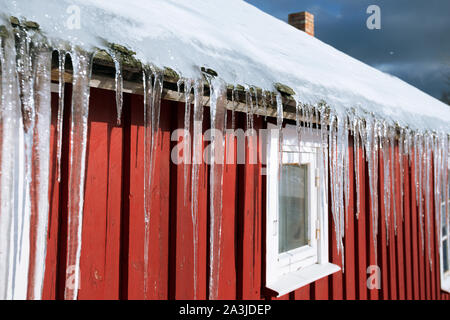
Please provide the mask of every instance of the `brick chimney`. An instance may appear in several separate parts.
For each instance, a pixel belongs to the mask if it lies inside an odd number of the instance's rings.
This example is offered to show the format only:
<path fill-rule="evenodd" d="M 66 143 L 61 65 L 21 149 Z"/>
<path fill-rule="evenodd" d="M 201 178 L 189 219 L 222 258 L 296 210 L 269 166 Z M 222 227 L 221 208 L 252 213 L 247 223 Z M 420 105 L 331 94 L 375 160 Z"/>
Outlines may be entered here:
<path fill-rule="evenodd" d="M 288 19 L 288 23 L 298 29 L 301 30 L 314 37 L 314 15 L 308 12 L 302 12 L 289 14 Z"/>

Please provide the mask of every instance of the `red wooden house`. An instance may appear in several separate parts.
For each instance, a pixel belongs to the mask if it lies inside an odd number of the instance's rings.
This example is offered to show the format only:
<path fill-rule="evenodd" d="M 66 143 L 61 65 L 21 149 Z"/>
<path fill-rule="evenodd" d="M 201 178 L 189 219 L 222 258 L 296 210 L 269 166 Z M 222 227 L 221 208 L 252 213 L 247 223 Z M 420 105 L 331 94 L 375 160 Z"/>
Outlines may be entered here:
<path fill-rule="evenodd" d="M 271 299 L 360 300 L 449 299 L 448 210 L 449 118 L 439 119 L 435 133 L 408 131 L 409 119 L 392 128 L 377 119 L 377 112 L 366 117 L 348 112 L 345 121 L 326 104 L 298 104 L 296 90 L 278 83 L 271 94 L 252 86 L 221 87 L 213 81 L 222 73 L 212 65 L 202 68 L 201 90 L 191 82 L 167 67 L 163 73 L 147 70 L 125 47 L 114 45 L 109 52 L 113 59 L 103 53 L 95 55 L 88 84 L 90 91 L 85 154 L 85 176 L 74 190 L 77 133 L 77 99 L 85 86 L 79 73 L 82 59 L 71 52 L 61 70 L 57 52 L 53 52 L 51 68 L 45 71 L 52 79 L 49 133 L 48 224 L 41 297 L 33 293 L 37 260 L 33 252 L 40 245 L 33 232 L 39 223 L 40 211 L 31 211 L 27 237 L 29 258 L 4 268 L 29 277 L 25 284 L 9 275 L 1 288 L 6 290 L 5 298 L 20 298 L 23 290 L 28 298 L 57 299 Z M 214 139 L 206 131 L 220 122 L 220 107 L 223 111 L 224 163 L 176 163 L 176 158 L 184 155 L 187 104 L 191 105 L 188 126 L 195 144 L 195 131 L 200 122 L 200 152 L 210 149 Z M 328 46 L 286 25 L 288 33 L 298 33 L 300 39 L 319 51 Z M 290 18 L 293 24 L 299 22 L 310 35 L 314 33 L 312 16 L 307 14 L 299 19 Z M 440 103 L 429 97 L 430 106 L 438 114 L 449 114 Z M 7 64 L 7 35 L 2 35 L 2 68 Z M 12 22 L 12 30 L 31 30 L 29 21 Z M 58 129 L 61 97 L 64 105 L 63 130 Z M 399 95 L 406 92 L 422 97 L 416 89 L 399 87 Z M 60 175 L 57 162 L 58 141 L 62 141 Z M 121 123 L 117 123 L 117 108 L 123 101 Z M 81 211 L 73 210 L 73 199 L 80 199 Z M 57 87 L 65 75 L 64 97 Z M 367 76 L 381 77 L 364 65 Z M 75 251 L 79 253 L 74 265 L 68 262 Z M 330 96 L 321 96 L 326 103 L 337 92 L 330 91 Z M 244 9 L 259 15 L 255 10 L 235 1 Z M 264 14 L 263 21 L 279 26 Z M 74 224 L 74 217 L 80 218 L 80 228 Z M 118 60 L 113 55 L 118 52 L 124 57 Z M 73 195 L 80 191 L 83 200 Z M 237 136 L 239 129 L 248 134 Z M 34 84 L 40 83 L 35 72 Z M 158 90 L 162 94 L 159 108 Z M 76 242 L 70 234 L 80 236 Z M 36 107 L 43 103 L 35 98 Z M 43 94 L 51 94 L 49 86 Z M 19 252 L 15 246 L 10 252 Z"/>

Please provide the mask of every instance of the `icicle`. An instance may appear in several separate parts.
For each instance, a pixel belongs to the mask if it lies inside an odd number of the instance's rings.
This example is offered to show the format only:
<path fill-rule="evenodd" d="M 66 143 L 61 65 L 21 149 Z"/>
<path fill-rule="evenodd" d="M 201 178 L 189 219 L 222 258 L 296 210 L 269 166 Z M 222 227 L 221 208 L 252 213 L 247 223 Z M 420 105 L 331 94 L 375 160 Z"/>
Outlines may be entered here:
<path fill-rule="evenodd" d="M 284 117 L 283 104 L 281 94 L 278 93 L 276 96 L 277 110 L 277 129 L 281 131 L 283 124 L 283 115 Z"/>
<path fill-rule="evenodd" d="M 145 213 L 144 222 L 145 226 L 144 243 L 144 297 L 147 298 L 148 288 L 148 257 L 150 233 L 151 211 L 152 185 L 152 181 L 155 164 L 156 151 L 160 120 L 160 112 L 161 98 L 163 87 L 163 74 L 159 72 L 155 73 L 148 69 L 144 71 L 145 104 L 144 111 L 145 150 L 144 163 L 144 199 Z"/>
<path fill-rule="evenodd" d="M 354 156 L 355 172 L 356 188 L 355 186 L 356 194 L 356 218 L 359 219 L 360 209 L 360 161 L 359 154 L 360 144 L 359 121 L 358 117 L 355 115 L 352 116 L 351 121 L 353 131 L 354 147 Z"/>
<path fill-rule="evenodd" d="M 199 177 L 199 172 L 202 161 L 202 136 L 203 128 L 202 130 L 203 122 L 203 90 L 204 92 L 203 82 L 201 79 L 197 79 L 194 83 L 194 124 L 192 140 L 193 140 L 192 147 L 192 161 L 191 194 L 192 198 L 191 203 L 192 220 L 193 224 L 194 272 L 194 299 L 197 299 L 198 260 L 198 199 Z"/>
<path fill-rule="evenodd" d="M 253 100 L 252 96 L 251 89 L 247 87 L 245 90 L 246 104 L 247 127 L 247 129 L 253 130 L 254 124 L 254 113 Z"/>
<path fill-rule="evenodd" d="M 300 152 L 301 148 L 301 143 L 302 139 L 301 136 L 302 129 L 300 121 L 300 113 L 301 103 L 299 102 L 297 102 L 296 109 L 296 127 L 298 143 L 298 148 Z"/>
<path fill-rule="evenodd" d="M 149 185 L 151 191 L 153 173 L 155 169 L 156 154 L 157 150 L 158 141 L 160 126 L 160 113 L 161 103 L 163 88 L 164 76 L 163 72 L 156 72 L 154 75 L 153 91 L 152 114 L 152 143 L 151 148 L 150 175 L 149 173 L 150 179 Z M 160 281 L 162 281 L 161 274 L 158 278 L 158 283 L 154 286 L 158 288 L 160 287 Z M 162 253 L 161 243 L 159 244 L 160 256 Z M 161 242 L 161 236 L 159 234 L 159 238 Z M 148 268 L 146 270 L 148 273 Z"/>
<path fill-rule="evenodd" d="M 15 28 L 17 71 L 17 75 L 19 83 L 19 94 L 21 105 L 25 147 L 24 152 L 24 181 L 22 185 L 22 191 L 19 191 L 19 201 L 23 202 L 19 209 L 20 213 L 16 225 L 18 237 L 18 251 L 15 257 L 16 263 L 20 264 L 26 254 L 23 250 L 25 246 L 24 242 L 29 235 L 30 209 L 30 198 L 32 174 L 32 159 L 35 118 L 34 81 L 33 70 L 35 66 L 35 49 L 32 40 L 34 32 L 19 28 Z M 13 282 L 15 287 L 19 277 L 15 271 L 13 274 Z"/>
<path fill-rule="evenodd" d="M 440 214 L 441 209 L 440 204 L 441 181 L 440 164 L 441 160 L 440 139 L 441 138 L 438 133 L 434 138 L 432 146 L 433 160 L 433 168 L 434 172 L 433 175 L 435 183 L 434 188 L 434 198 L 435 218 L 435 222 L 436 230 L 441 230 L 440 221 L 441 221 Z"/>
<path fill-rule="evenodd" d="M 162 94 L 163 90 L 163 86 L 164 76 L 162 72 L 156 72 L 154 75 L 153 92 L 152 109 L 151 107 L 152 113 L 152 119 L 151 117 L 152 124 L 151 129 L 152 127 L 152 145 L 150 169 L 152 170 L 154 169 L 154 165 L 156 153 L 155 151 L 157 144 L 158 133 L 160 129 L 160 111 Z"/>
<path fill-rule="evenodd" d="M 308 106 L 307 104 L 303 104 L 302 107 L 302 117 L 303 125 L 305 128 L 305 132 L 307 128 L 308 129 L 309 122 L 308 119 Z"/>
<path fill-rule="evenodd" d="M 239 103 L 239 97 L 238 92 L 234 87 L 233 90 L 232 97 L 233 101 L 232 118 L 232 129 L 234 132 L 235 128 L 235 114 L 236 108 L 235 101 L 238 105 Z"/>
<path fill-rule="evenodd" d="M 343 202 L 342 185 L 338 185 L 343 182 L 343 170 L 341 158 L 342 156 L 342 147 L 340 144 L 342 141 L 341 135 L 343 122 L 338 119 L 337 115 L 333 111 L 330 115 L 329 146 L 330 175 L 331 179 L 330 183 L 331 191 L 331 203 L 332 215 L 335 228 L 337 250 L 338 254 L 341 253 L 342 261 L 342 266 L 344 269 L 344 258 L 343 243 L 342 241 L 345 222 L 343 220 L 344 216 L 343 213 Z M 307 108 L 303 110 L 307 112 Z M 308 118 L 307 113 L 305 118 Z"/>
<path fill-rule="evenodd" d="M 250 111 L 250 120 L 251 124 L 250 126 L 253 131 L 254 125 L 254 118 L 256 107 L 254 104 L 253 96 L 251 88 L 249 88 L 249 93 Z"/>
<path fill-rule="evenodd" d="M 425 197 L 426 207 L 427 229 L 428 256 L 429 260 L 430 266 L 432 266 L 431 243 L 431 224 L 430 217 L 432 213 L 431 210 L 432 199 L 431 192 L 431 185 L 432 181 L 431 172 L 431 160 L 432 162 L 431 154 L 432 136 L 429 132 L 425 137 L 425 146 L 426 152 L 425 165 L 426 175 L 425 173 L 426 179 L 426 186 L 425 188 L 426 192 Z"/>
<path fill-rule="evenodd" d="M 258 118 L 259 116 L 259 112 L 258 114 L 259 107 L 258 90 L 256 87 L 253 87 L 253 89 L 255 97 L 255 107 L 253 113 L 256 113 L 257 115 Z"/>
<path fill-rule="evenodd" d="M 79 50 L 72 50 L 71 54 L 73 67 L 73 82 L 70 143 L 71 147 L 71 152 L 69 168 L 69 190 L 70 190 L 68 202 L 68 230 L 67 251 L 66 274 L 66 284 L 71 284 L 65 287 L 65 300 L 77 300 L 79 285 L 81 247 L 84 195 L 84 188 L 85 178 L 87 137 L 90 89 L 89 84 L 91 75 L 92 61 L 93 55 Z"/>
<path fill-rule="evenodd" d="M 277 128 L 279 136 L 279 146 L 278 157 L 279 173 L 281 174 L 282 170 L 281 169 L 283 158 L 283 134 L 282 130 L 283 124 L 284 115 L 282 97 L 280 93 L 277 93 L 276 97 L 277 109 Z"/>
<path fill-rule="evenodd" d="M 152 196 L 151 188 L 152 166 L 151 168 L 152 138 L 152 119 L 153 93 L 152 72 L 146 67 L 143 72 L 144 102 L 144 299 L 147 299 L 148 283 L 148 253 L 149 249 L 150 225 L 151 194 Z"/>
<path fill-rule="evenodd" d="M 442 167 L 443 193 L 443 197 L 449 197 L 450 193 L 450 183 L 449 172 L 448 168 L 450 167 L 450 138 L 448 134 L 444 132 L 444 136 L 442 144 L 443 151 L 441 152 L 443 153 L 442 158 L 443 158 L 442 163 Z M 449 201 L 445 201 L 445 206 L 444 212 L 445 216 L 445 220 L 447 224 L 447 230 L 449 230 L 450 224 L 450 208 Z"/>
<path fill-rule="evenodd" d="M 185 81 L 185 79 L 181 78 L 177 81 L 177 92 L 180 97 L 181 95 L 181 85 L 183 85 Z"/>
<path fill-rule="evenodd" d="M 221 260 L 220 250 L 221 246 L 222 220 L 222 202 L 224 151 L 225 143 L 224 137 L 225 127 L 225 120 L 227 97 L 226 84 L 219 80 L 213 79 L 211 87 L 211 104 L 210 108 L 211 118 L 211 151 L 210 174 L 210 271 L 209 294 L 209 299 L 214 300 L 218 299 L 219 280 Z"/>
<path fill-rule="evenodd" d="M 16 39 L 17 63 L 17 72 L 19 84 L 22 115 L 24 128 L 26 133 L 33 130 L 35 113 L 33 79 L 33 60 L 31 52 L 32 48 L 32 34 L 28 31 L 21 29 L 16 29 L 15 34 Z M 30 149 L 31 145 L 26 147 Z"/>
<path fill-rule="evenodd" d="M 413 135 L 412 131 L 408 129 L 407 131 L 406 138 L 406 144 L 408 160 L 408 163 L 410 167 L 412 166 L 412 162 L 414 154 L 413 151 Z"/>
<path fill-rule="evenodd" d="M 346 225 L 348 228 L 348 219 L 349 219 L 348 215 L 350 203 L 350 171 L 350 167 L 349 158 L 350 160 L 349 151 L 349 143 L 348 138 L 349 130 L 348 126 L 349 124 L 347 115 L 343 120 L 342 136 L 343 142 L 342 140 L 343 146 L 343 166 L 344 192 L 346 219 Z M 352 218 L 354 217 L 349 217 Z"/>
<path fill-rule="evenodd" d="M 400 208 L 401 220 L 404 221 L 404 168 L 405 146 L 405 133 L 403 129 L 401 129 L 400 132 L 399 140 L 398 145 L 399 149 L 398 156 L 399 161 L 400 177 Z"/>
<path fill-rule="evenodd" d="M 264 112 L 264 120 L 267 121 L 268 112 L 267 101 L 267 96 L 265 91 L 262 91 L 262 101 Z"/>
<path fill-rule="evenodd" d="M 0 156 L 0 168 L 1 172 L 0 179 L 0 204 L 1 208 L 0 215 L 0 300 L 13 299 L 13 290 L 12 275 L 14 272 L 16 264 L 14 257 L 14 252 L 17 241 L 14 228 L 15 220 L 17 220 L 16 207 L 20 205 L 19 201 L 16 198 L 20 189 L 18 161 L 20 151 L 19 140 L 21 133 L 22 118 L 21 118 L 18 82 L 16 70 L 16 53 L 14 39 L 11 35 L 4 38 L 0 36 L 1 51 L 0 49 L 1 72 L 2 76 L 1 80 L 2 92 L 0 111 L 1 115 Z"/>
<path fill-rule="evenodd" d="M 319 109 L 320 108 L 316 107 L 314 109 L 314 121 L 316 124 L 316 128 L 317 126 L 318 125 L 320 120 L 319 119 Z"/>
<path fill-rule="evenodd" d="M 113 50 L 111 50 L 110 53 L 114 63 L 116 71 L 115 74 L 115 85 L 116 97 L 117 119 L 117 123 L 120 127 L 121 123 L 122 114 L 123 102 L 123 83 L 122 64 L 120 56 Z"/>
<path fill-rule="evenodd" d="M 383 159 L 383 182 L 384 186 L 383 190 L 384 192 L 383 196 L 384 206 L 384 211 L 386 234 L 386 240 L 389 244 L 390 232 L 390 216 L 391 194 L 391 190 L 390 157 L 390 139 L 388 126 L 385 122 L 383 125 L 383 133 L 381 138 L 382 142 L 382 147 L 381 151 Z"/>
<path fill-rule="evenodd" d="M 49 48 L 42 46 L 39 50 L 36 56 L 35 83 L 35 113 L 36 117 L 35 121 L 33 150 L 31 166 L 31 183 L 30 194 L 31 204 L 30 240 L 31 246 L 28 278 L 27 299 L 41 300 L 44 278 L 46 252 L 47 244 L 47 228 L 48 222 L 49 200 L 48 194 L 49 184 L 50 158 L 49 160 L 50 148 L 51 103 L 51 69 L 52 53 Z"/>
<path fill-rule="evenodd" d="M 378 187 L 377 183 L 378 179 L 378 125 L 375 119 L 367 119 L 365 129 L 364 142 L 366 154 L 366 159 L 368 163 L 369 183 L 370 196 L 372 217 L 372 236 L 373 246 L 375 254 L 375 263 L 377 263 L 377 246 L 378 224 Z"/>
<path fill-rule="evenodd" d="M 313 107 L 312 105 L 308 105 L 308 122 L 309 132 L 312 136 L 313 128 L 314 116 Z"/>
<path fill-rule="evenodd" d="M 435 140 L 433 152 L 434 158 L 435 177 L 436 181 L 435 186 L 435 195 L 436 221 L 436 230 L 442 230 L 443 225 L 448 225 L 448 203 L 447 199 L 448 195 L 448 165 L 447 161 L 448 157 L 448 138 L 447 133 L 443 132 L 438 134 Z M 438 237 L 439 243 L 441 243 L 441 239 L 442 238 Z M 440 231 L 437 235 L 441 236 Z M 440 204 L 444 203 L 444 205 Z"/>
<path fill-rule="evenodd" d="M 320 175 L 321 205 L 321 212 L 327 216 L 328 208 L 328 194 L 329 190 L 328 171 L 328 132 L 327 128 L 328 122 L 328 116 L 326 108 L 323 104 L 320 108 L 320 127 L 321 125 L 320 132 L 321 138 L 320 155 L 319 159 L 320 163 L 319 169 L 320 171 Z"/>
<path fill-rule="evenodd" d="M 395 145 L 396 133 L 394 129 L 390 129 L 389 133 L 390 149 L 390 172 L 391 198 L 393 201 L 393 206 L 394 228 L 394 232 L 396 236 L 397 234 L 397 209 L 396 200 L 397 198 L 396 187 L 395 162 Z"/>
<path fill-rule="evenodd" d="M 418 205 L 419 201 L 419 183 L 420 179 L 419 166 L 419 135 L 415 134 L 413 138 L 414 140 L 413 144 L 414 146 L 414 159 L 415 179 L 415 185 L 416 193 L 415 191 L 416 197 L 416 205 Z"/>
<path fill-rule="evenodd" d="M 187 203 L 189 192 L 188 194 L 189 168 L 189 164 L 191 157 L 191 141 L 190 132 L 191 110 L 191 93 L 193 84 L 192 80 L 184 80 L 185 98 L 185 108 L 184 131 L 184 157 L 185 161 L 184 166 L 184 202 L 185 206 Z"/>
<path fill-rule="evenodd" d="M 347 164 L 348 156 L 348 130 L 347 126 L 348 122 L 345 116 L 340 119 L 336 115 L 337 126 L 336 138 L 334 138 L 335 148 L 333 151 L 332 157 L 334 157 L 333 165 L 334 171 L 331 172 L 334 176 L 334 183 L 331 188 L 334 189 L 334 200 L 336 203 L 335 212 L 336 218 L 338 235 L 337 240 L 339 243 L 338 254 L 341 250 L 342 261 L 342 265 L 344 269 L 344 250 L 343 239 L 345 234 L 346 218 L 346 212 L 347 212 L 344 200 L 348 203 L 347 197 L 349 193 L 347 189 L 349 185 L 348 176 L 349 169 Z M 310 110 L 308 110 L 309 116 L 310 118 Z"/>
<path fill-rule="evenodd" d="M 334 114 L 330 114 L 329 121 L 329 159 L 330 175 L 331 197 L 331 204 L 332 214 L 335 228 L 337 247 L 338 254 L 340 250 L 340 238 L 339 219 L 339 215 L 337 203 L 336 184 L 336 172 L 337 174 L 336 161 L 336 119 Z"/>
<path fill-rule="evenodd" d="M 415 145 L 416 153 L 415 151 L 416 160 L 415 158 L 417 168 L 416 169 L 416 199 L 418 204 L 419 210 L 419 223 L 421 239 L 422 253 L 424 252 L 424 237 L 423 204 L 423 173 L 424 173 L 423 166 L 424 161 L 423 144 L 423 137 L 420 133 L 415 136 L 416 142 L 415 140 Z"/>
<path fill-rule="evenodd" d="M 58 89 L 59 97 L 58 104 L 57 127 L 57 179 L 59 183 L 61 180 L 61 165 L 62 143 L 63 129 L 64 107 L 64 95 L 65 81 L 64 77 L 65 71 L 65 67 L 66 53 L 63 49 L 58 51 L 59 57 L 58 59 L 59 63 L 59 85 Z"/>
<path fill-rule="evenodd" d="M 434 167 L 435 187 L 435 200 L 436 220 L 436 230 L 442 230 L 445 226 L 448 231 L 448 220 L 447 211 L 448 203 L 447 199 L 448 195 L 447 186 L 447 179 L 446 175 L 448 171 L 448 138 L 446 132 L 439 132 L 434 139 L 433 150 Z M 438 243 L 442 243 L 442 232 L 436 232 Z"/>

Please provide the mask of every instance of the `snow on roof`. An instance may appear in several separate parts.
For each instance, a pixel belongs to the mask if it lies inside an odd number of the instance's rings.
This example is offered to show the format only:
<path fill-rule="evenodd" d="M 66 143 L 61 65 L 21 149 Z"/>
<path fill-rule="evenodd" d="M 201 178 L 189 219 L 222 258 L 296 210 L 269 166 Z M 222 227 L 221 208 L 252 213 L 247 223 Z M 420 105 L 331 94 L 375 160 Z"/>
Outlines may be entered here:
<path fill-rule="evenodd" d="M 55 45 L 64 41 L 86 48 L 106 48 L 108 43 L 121 44 L 136 52 L 136 57 L 145 63 L 151 63 L 159 67 L 171 67 L 184 77 L 194 78 L 199 76 L 200 66 L 214 69 L 226 83 L 254 86 L 269 90 L 273 90 L 273 83 L 281 82 L 295 90 L 299 102 L 315 104 L 323 100 L 339 112 L 352 108 L 373 112 L 377 116 L 416 129 L 426 129 L 450 132 L 450 107 L 414 87 L 395 77 L 382 72 L 355 59 L 240 0 L 126 0 L 46 0 L 44 5 L 42 0 L 0 0 L 1 11 L 5 19 L 12 15 L 38 22 L 43 32 Z M 78 10 L 81 29 L 76 28 Z"/>

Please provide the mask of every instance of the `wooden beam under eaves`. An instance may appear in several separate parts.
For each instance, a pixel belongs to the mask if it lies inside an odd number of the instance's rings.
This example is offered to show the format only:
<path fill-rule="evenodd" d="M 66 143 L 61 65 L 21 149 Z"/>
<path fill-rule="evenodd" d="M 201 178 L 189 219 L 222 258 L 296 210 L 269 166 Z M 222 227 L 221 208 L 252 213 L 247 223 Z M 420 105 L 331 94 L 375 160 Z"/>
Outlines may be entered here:
<path fill-rule="evenodd" d="M 94 59 L 94 65 L 90 85 L 92 88 L 96 88 L 115 91 L 115 68 L 111 61 Z M 124 93 L 143 95 L 142 70 L 135 68 L 127 68 L 125 66 L 123 72 L 124 77 L 123 84 Z M 178 79 L 169 76 L 164 78 L 162 98 L 171 101 L 185 102 L 185 93 L 178 93 L 177 83 Z M 246 99 L 244 90 L 237 90 L 237 98 L 232 99 L 233 90 L 229 87 L 228 92 L 228 100 L 227 109 L 245 113 L 247 110 Z M 290 120 L 296 120 L 296 103 L 292 97 L 287 95 L 282 95 L 284 108 L 284 118 Z M 257 115 L 277 118 L 277 106 L 267 100 L 267 115 L 260 98 L 258 108 L 255 109 L 254 114 Z M 52 82 L 59 82 L 59 70 L 54 57 L 51 75 Z M 72 83 L 72 71 L 70 63 L 67 63 L 64 78 L 66 83 Z M 205 80 L 205 94 L 203 102 L 205 106 L 209 106 L 209 86 Z M 299 120 L 306 120 L 302 116 Z M 184 92 L 183 87 L 181 92 Z M 253 101 L 256 101 L 253 96 Z"/>

